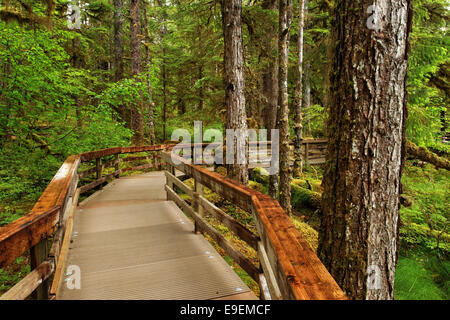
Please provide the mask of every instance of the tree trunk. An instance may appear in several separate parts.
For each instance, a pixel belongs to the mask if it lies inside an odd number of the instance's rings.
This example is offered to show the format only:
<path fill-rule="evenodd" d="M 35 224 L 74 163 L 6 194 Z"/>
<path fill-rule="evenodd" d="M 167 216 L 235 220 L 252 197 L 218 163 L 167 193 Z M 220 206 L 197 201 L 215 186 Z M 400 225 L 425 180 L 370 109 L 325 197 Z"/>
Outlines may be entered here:
<path fill-rule="evenodd" d="M 73 39 L 72 40 L 73 51 L 72 58 L 72 63 L 74 68 L 77 69 L 81 68 L 80 45 L 80 39 L 78 35 L 75 35 Z M 82 103 L 80 98 L 77 94 L 75 97 L 76 107 L 77 129 L 81 130 L 83 125 L 81 107 L 82 107 Z"/>
<path fill-rule="evenodd" d="M 307 113 L 306 118 L 306 131 L 307 137 L 311 137 L 311 129 L 309 109 L 311 105 L 311 76 L 310 72 L 311 66 L 311 62 L 307 60 L 305 67 L 305 89 L 304 106 L 303 111 L 304 109 Z M 307 161 L 307 159 L 304 160 Z"/>
<path fill-rule="evenodd" d="M 131 75 L 136 76 L 140 74 L 141 70 L 142 57 L 141 48 L 141 42 L 140 38 L 141 24 L 140 0 L 130 0 L 130 37 L 131 59 Z M 132 129 L 134 132 L 132 139 L 132 145 L 143 145 L 143 104 L 142 93 L 140 93 L 140 97 L 138 99 L 137 106 L 132 106 Z"/>
<path fill-rule="evenodd" d="M 243 63 L 242 36 L 242 23 L 241 18 L 242 4 L 242 0 L 221 0 L 222 17 L 224 40 L 224 68 L 225 74 L 224 81 L 226 94 L 225 99 L 227 114 L 227 129 L 240 130 L 247 131 L 245 96 L 244 68 Z M 244 184 L 248 184 L 248 167 L 246 147 L 247 147 L 247 137 L 243 134 L 234 135 L 234 164 L 227 164 L 228 175 L 233 179 Z M 237 159 L 241 159 L 243 163 L 239 164 Z"/>
<path fill-rule="evenodd" d="M 302 81 L 303 79 L 303 38 L 304 40 L 305 0 L 299 0 L 299 23 L 298 50 L 298 74 L 297 82 L 295 98 L 296 98 L 295 120 L 294 131 L 295 129 L 294 146 L 294 162 L 293 175 L 296 177 L 300 176 L 302 172 L 302 155 L 301 151 L 302 141 L 302 121 L 303 85 Z"/>
<path fill-rule="evenodd" d="M 114 80 L 115 82 L 120 81 L 123 77 L 124 70 L 123 57 L 123 37 L 122 33 L 123 25 L 123 0 L 114 0 L 114 8 L 115 8 L 113 20 L 114 32 L 114 65 L 115 73 Z"/>
<path fill-rule="evenodd" d="M 291 194 L 290 190 L 291 170 L 289 160 L 289 116 L 288 93 L 287 83 L 288 77 L 288 64 L 289 42 L 292 13 L 292 0 L 279 0 L 279 38 L 278 49 L 279 59 L 278 63 L 279 69 L 278 76 L 279 74 L 278 84 L 279 88 L 278 107 L 278 125 L 280 141 L 280 152 L 279 163 L 280 173 L 279 202 L 288 215 L 292 214 L 291 203 Z"/>
<path fill-rule="evenodd" d="M 149 138 L 149 142 L 151 146 L 156 143 L 155 133 L 154 128 L 154 110 L 155 106 L 153 100 L 151 80 L 150 70 L 151 70 L 150 46 L 151 40 L 148 27 L 148 23 L 147 8 L 150 3 L 146 1 L 143 8 L 144 24 L 143 28 L 144 34 L 146 40 L 145 49 L 145 62 L 147 69 L 147 78 L 146 76 L 147 84 L 147 91 L 149 96 L 148 101 L 148 120 Z"/>
<path fill-rule="evenodd" d="M 277 29 L 275 25 L 272 25 L 271 21 L 268 19 L 267 23 L 270 24 L 266 34 L 267 36 L 266 44 L 263 52 L 267 52 L 269 54 L 265 58 L 268 60 L 267 65 L 264 69 L 263 78 L 263 95 L 267 101 L 264 114 L 264 118 L 265 126 L 267 130 L 268 139 L 271 140 L 271 129 L 276 129 L 277 117 L 278 89 L 278 68 L 276 56 L 277 48 L 278 44 Z M 271 197 L 276 198 L 277 194 L 278 179 L 278 175 L 274 174 L 269 176 L 269 183 L 268 192 Z M 278 9 L 278 0 L 265 0 L 262 5 L 262 9 L 275 11 L 274 10 Z"/>
<path fill-rule="evenodd" d="M 167 139 L 167 122 L 167 83 L 166 76 L 167 78 L 166 65 L 166 57 L 165 59 L 166 52 L 165 48 L 163 45 L 162 52 L 162 65 L 161 70 L 162 74 L 163 92 L 163 141 L 165 142 Z"/>
<path fill-rule="evenodd" d="M 334 8 L 332 26 L 332 38 L 333 53 L 330 80 L 330 114 L 328 128 L 328 154 L 323 183 L 324 190 L 322 206 L 323 216 L 319 239 L 319 255 L 325 265 L 350 299 L 394 299 L 394 278 L 397 259 L 399 216 L 399 197 L 401 193 L 401 176 L 405 152 L 406 88 L 408 45 L 412 11 L 408 0 L 385 0 L 376 2 L 381 16 L 377 21 L 373 21 L 373 15 L 366 12 L 373 4 L 372 0 L 361 1 L 356 5 L 354 0 L 340 0 Z"/>

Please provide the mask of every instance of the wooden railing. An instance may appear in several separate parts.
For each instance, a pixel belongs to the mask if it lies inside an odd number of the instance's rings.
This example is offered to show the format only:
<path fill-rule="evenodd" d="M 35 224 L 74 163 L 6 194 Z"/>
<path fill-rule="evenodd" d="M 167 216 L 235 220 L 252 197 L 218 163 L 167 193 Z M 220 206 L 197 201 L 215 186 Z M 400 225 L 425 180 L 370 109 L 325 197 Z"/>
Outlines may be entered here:
<path fill-rule="evenodd" d="M 344 295 L 328 272 L 275 200 L 201 167 L 192 165 L 180 158 L 182 164 L 174 165 L 170 150 L 175 145 L 157 145 L 138 147 L 120 147 L 88 152 L 68 157 L 51 181 L 29 214 L 22 217 L 0 229 L 0 268 L 4 268 L 29 250 L 30 256 L 31 272 L 12 288 L 0 297 L 0 299 L 25 299 L 33 293 L 36 299 L 54 299 L 63 278 L 66 257 L 72 233 L 74 212 L 78 203 L 80 195 L 113 179 L 128 171 L 155 168 L 160 170 L 168 163 L 166 190 L 169 198 L 173 200 L 195 220 L 196 231 L 207 233 L 254 279 L 260 284 L 263 299 L 344 299 Z M 204 198 L 201 191 L 204 185 L 248 212 L 252 212 L 255 218 L 258 235 L 254 234 Z M 215 217 L 258 252 L 260 267 L 256 267 L 251 261 L 237 250 L 219 233 L 207 223 L 203 216 L 203 212 Z M 196 190 L 189 189 L 174 173 L 174 167 L 196 180 Z M 181 200 L 174 190 L 173 185 L 177 185 L 182 190 L 194 198 L 194 208 Z M 143 160 L 148 162 L 141 165 L 120 169 L 120 164 Z M 145 156 L 119 158 L 121 154 L 142 153 L 150 153 Z M 95 163 L 94 167 L 78 172 L 81 163 Z M 80 187 L 80 180 L 95 175 L 95 179 Z M 114 168 L 112 172 L 105 175 L 105 169 Z"/>
<path fill-rule="evenodd" d="M 120 147 L 88 152 L 68 157 L 51 181 L 33 208 L 30 213 L 1 228 L 0 229 L 0 269 L 5 267 L 30 250 L 30 258 L 31 272 L 22 280 L 0 297 L 0 300 L 13 299 L 25 299 L 33 293 L 36 299 L 50 299 L 55 297 L 63 276 L 65 259 L 70 241 L 73 224 L 73 215 L 79 199 L 80 194 L 99 186 L 111 179 L 117 178 L 124 172 L 149 168 L 162 169 L 161 157 L 160 152 L 170 148 L 174 145 L 157 145 L 155 146 L 131 147 Z M 145 160 L 153 159 L 151 163 L 120 169 L 120 163 L 125 162 Z M 146 152 L 152 153 L 144 157 L 131 157 L 120 159 L 118 155 L 123 154 L 141 153 Z M 95 180 L 83 186 L 79 186 L 79 178 L 85 178 L 95 173 Z M 81 164 L 95 162 L 95 167 L 77 173 Z M 104 168 L 114 167 L 114 171 L 104 176 Z"/>
<path fill-rule="evenodd" d="M 345 295 L 332 277 L 276 200 L 209 170 L 192 164 L 171 152 L 163 152 L 162 156 L 168 167 L 166 190 L 168 199 L 177 203 L 179 207 L 195 221 L 195 232 L 205 233 L 212 237 L 222 249 L 252 277 L 259 285 L 262 299 L 296 299 L 300 300 L 319 299 L 345 299 Z M 244 210 L 253 214 L 258 234 L 256 235 L 208 201 L 203 196 L 201 191 L 206 187 Z M 260 264 L 259 269 L 206 221 L 205 216 L 212 216 L 220 221 L 242 240 L 246 242 L 257 251 Z M 176 177 L 175 170 L 179 170 L 185 175 L 194 179 L 195 184 L 194 191 Z M 193 198 L 193 207 L 185 202 L 176 192 L 174 185 Z"/>

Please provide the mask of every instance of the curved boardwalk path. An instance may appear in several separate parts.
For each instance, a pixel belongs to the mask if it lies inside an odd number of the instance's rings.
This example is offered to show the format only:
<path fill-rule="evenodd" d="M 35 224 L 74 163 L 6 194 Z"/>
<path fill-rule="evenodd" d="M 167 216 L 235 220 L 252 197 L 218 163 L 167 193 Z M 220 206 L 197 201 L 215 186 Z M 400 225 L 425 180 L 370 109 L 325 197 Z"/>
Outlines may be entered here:
<path fill-rule="evenodd" d="M 252 299 L 256 297 L 202 235 L 195 235 L 193 225 L 173 201 L 166 201 L 164 172 L 152 172 L 147 174 L 124 177 L 114 181 L 81 203 L 74 214 L 74 228 L 66 266 L 75 265 L 79 266 L 81 271 L 81 289 L 69 290 L 64 282 L 56 298 L 63 299 Z"/>

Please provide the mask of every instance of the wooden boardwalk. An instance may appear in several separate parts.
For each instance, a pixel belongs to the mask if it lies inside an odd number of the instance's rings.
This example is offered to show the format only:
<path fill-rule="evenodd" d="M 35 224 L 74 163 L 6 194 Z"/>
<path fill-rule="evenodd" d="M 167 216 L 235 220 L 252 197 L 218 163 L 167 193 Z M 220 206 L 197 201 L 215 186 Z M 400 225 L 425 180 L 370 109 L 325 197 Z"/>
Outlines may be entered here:
<path fill-rule="evenodd" d="M 125 177 L 114 181 L 81 203 L 74 215 L 74 226 L 66 266 L 75 265 L 81 269 L 81 289 L 68 289 L 64 281 L 56 299 L 258 299 L 202 235 L 195 234 L 193 225 L 173 201 L 166 201 L 164 172 L 153 172 L 148 174 Z"/>

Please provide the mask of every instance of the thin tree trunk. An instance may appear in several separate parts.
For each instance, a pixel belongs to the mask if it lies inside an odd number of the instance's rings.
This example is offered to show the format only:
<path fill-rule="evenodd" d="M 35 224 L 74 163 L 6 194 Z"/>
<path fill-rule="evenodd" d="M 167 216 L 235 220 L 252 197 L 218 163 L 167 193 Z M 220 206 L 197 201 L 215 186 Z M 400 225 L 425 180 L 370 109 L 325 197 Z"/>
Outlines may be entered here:
<path fill-rule="evenodd" d="M 374 29 L 370 16 L 367 11 L 373 4 L 372 0 L 360 1 L 356 7 L 354 0 L 340 0 L 334 8 L 332 26 L 332 45 L 334 49 L 330 79 L 330 115 L 328 129 L 328 154 L 323 183 L 324 190 L 322 206 L 323 215 L 318 252 L 325 265 L 350 299 L 394 299 L 394 278 L 398 255 L 399 199 L 401 192 L 401 176 L 405 153 L 405 128 L 407 92 L 406 88 L 408 45 L 412 11 L 409 0 L 385 0 L 376 2 L 381 17 L 375 24 L 380 29 Z"/>
<path fill-rule="evenodd" d="M 267 33 L 267 41 L 266 46 L 263 51 L 268 53 L 268 57 L 264 57 L 268 60 L 267 66 L 264 68 L 263 79 L 263 95 L 267 101 L 264 114 L 265 126 L 268 131 L 268 139 L 271 140 L 271 130 L 276 128 L 277 118 L 278 90 L 278 72 L 277 57 L 276 53 L 278 44 L 277 27 L 273 25 L 270 20 L 269 20 L 270 26 Z M 278 180 L 278 174 L 274 174 L 269 176 L 269 183 L 268 192 L 271 197 L 276 198 L 277 194 Z M 278 0 L 265 0 L 262 5 L 262 8 L 266 10 L 278 10 Z"/>
<path fill-rule="evenodd" d="M 122 32 L 123 26 L 123 0 L 114 0 L 114 8 L 115 8 L 113 20 L 114 30 L 114 65 L 115 73 L 114 79 L 116 82 L 122 80 L 124 71 L 123 56 L 123 36 Z"/>
<path fill-rule="evenodd" d="M 226 94 L 225 101 L 227 112 L 227 129 L 240 130 L 247 131 L 245 95 L 244 69 L 243 62 L 242 35 L 242 23 L 241 18 L 242 4 L 242 0 L 222 0 L 221 3 L 224 40 L 224 50 L 225 90 Z M 244 184 L 248 183 L 247 140 L 246 134 L 238 134 L 234 139 L 234 164 L 227 164 L 228 175 L 233 179 Z M 243 160 L 244 164 L 239 164 L 238 159 Z"/>
<path fill-rule="evenodd" d="M 162 63 L 162 67 L 161 72 L 162 72 L 163 92 L 163 141 L 167 141 L 167 134 L 166 130 L 167 126 L 166 121 L 167 123 L 167 83 L 166 76 L 167 78 L 166 65 L 165 53 L 166 55 L 165 47 L 163 47 L 162 52 L 163 56 Z"/>
<path fill-rule="evenodd" d="M 278 109 L 278 124 L 280 140 L 280 152 L 279 163 L 280 173 L 279 202 L 289 216 L 292 212 L 291 203 L 290 180 L 291 182 L 291 170 L 289 160 L 289 116 L 288 93 L 287 83 L 288 77 L 288 64 L 289 42 L 292 13 L 292 0 L 279 0 L 279 41 L 278 45 L 279 63 L 278 61 L 279 71 L 278 73 L 279 77 L 278 82 L 279 86 Z"/>
<path fill-rule="evenodd" d="M 149 142 L 151 146 L 156 143 L 155 133 L 154 128 L 154 110 L 155 106 L 153 100 L 151 78 L 150 72 L 151 68 L 150 45 L 151 41 L 148 26 L 147 6 L 148 7 L 150 3 L 146 1 L 143 10 L 144 20 L 144 24 L 143 28 L 146 41 L 145 50 L 145 62 L 147 69 L 147 91 L 149 96 L 148 101 L 148 120 L 149 138 Z"/>
<path fill-rule="evenodd" d="M 72 59 L 73 66 L 76 70 L 77 69 L 81 68 L 80 46 L 80 39 L 76 34 L 72 40 L 73 52 Z M 77 126 L 81 131 L 83 124 L 82 118 L 81 105 L 82 105 L 80 97 L 77 95 L 75 97 L 76 109 Z"/>
<path fill-rule="evenodd" d="M 311 76 L 310 72 L 311 68 L 311 63 L 309 60 L 306 62 L 305 69 L 305 86 L 304 109 L 306 113 L 306 131 L 307 137 L 311 137 L 311 127 L 309 110 L 311 105 Z"/>
<path fill-rule="evenodd" d="M 142 58 L 140 34 L 141 30 L 141 23 L 140 4 L 141 0 L 130 0 L 130 36 L 131 58 L 131 76 L 138 76 L 141 72 L 141 68 Z M 143 103 L 142 94 L 141 92 L 138 100 L 137 105 L 132 107 L 132 129 L 134 133 L 132 140 L 133 145 L 143 145 Z"/>
<path fill-rule="evenodd" d="M 302 123 L 303 83 L 303 43 L 304 39 L 305 1 L 301 0 L 299 2 L 299 21 L 298 52 L 298 74 L 295 98 L 296 98 L 295 121 L 294 129 L 295 133 L 294 142 L 294 164 L 293 173 L 294 177 L 300 176 L 302 172 L 302 154 L 301 150 L 302 144 Z"/>

